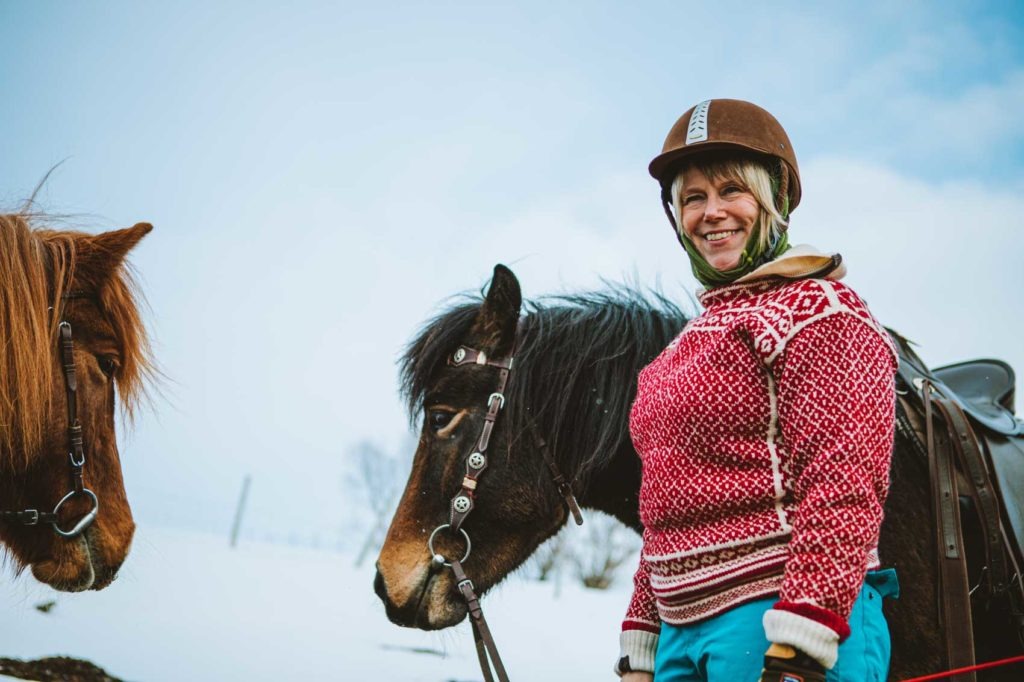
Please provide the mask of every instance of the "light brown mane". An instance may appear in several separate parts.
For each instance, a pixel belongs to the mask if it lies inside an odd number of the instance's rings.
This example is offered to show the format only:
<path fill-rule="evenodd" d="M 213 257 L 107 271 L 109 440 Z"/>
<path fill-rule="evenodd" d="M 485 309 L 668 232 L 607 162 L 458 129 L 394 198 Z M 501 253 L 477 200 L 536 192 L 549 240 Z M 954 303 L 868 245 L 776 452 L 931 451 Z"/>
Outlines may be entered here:
<path fill-rule="evenodd" d="M 8 462 L 17 467 L 25 466 L 28 455 L 37 449 L 42 439 L 52 400 L 51 389 L 58 367 L 56 352 L 57 329 L 67 295 L 81 284 L 74 280 L 81 246 L 90 240 L 90 236 L 81 232 L 34 228 L 30 216 L 23 214 L 0 214 L 0 340 L 3 356 L 0 360 L 0 448 L 5 457 L 21 456 L 23 460 Z M 95 282 L 94 290 L 84 292 L 94 300 L 114 332 L 121 354 L 120 365 L 115 378 L 124 413 L 129 419 L 145 392 L 146 380 L 154 374 L 150 348 L 138 309 L 138 289 L 128 268 L 122 263 L 109 275 Z"/>

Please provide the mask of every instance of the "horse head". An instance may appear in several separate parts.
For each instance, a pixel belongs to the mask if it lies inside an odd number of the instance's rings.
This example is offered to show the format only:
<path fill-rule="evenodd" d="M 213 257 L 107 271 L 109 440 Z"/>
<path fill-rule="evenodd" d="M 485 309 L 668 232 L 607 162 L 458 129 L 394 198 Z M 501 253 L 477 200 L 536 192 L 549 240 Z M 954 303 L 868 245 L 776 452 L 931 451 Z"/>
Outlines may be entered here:
<path fill-rule="evenodd" d="M 581 503 L 611 514 L 638 528 L 636 495 L 639 484 L 639 462 L 630 444 L 626 423 L 635 388 L 635 375 L 680 329 L 684 317 L 661 297 L 653 306 L 641 293 L 621 288 L 598 294 L 560 297 L 524 306 L 518 280 L 505 266 L 497 265 L 484 300 L 456 306 L 429 322 L 408 348 L 402 362 L 403 385 L 411 413 L 423 420 L 410 477 L 381 550 L 374 587 L 393 623 L 430 630 L 453 626 L 466 616 L 466 605 L 450 572 L 432 562 L 432 554 L 459 559 L 469 550 L 464 569 L 481 595 L 527 559 L 537 547 L 565 524 L 571 508 L 556 482 L 556 469 L 570 481 Z M 462 527 L 472 544 L 468 549 L 465 536 L 442 527 L 451 522 L 455 497 L 463 491 L 471 454 L 477 451 L 488 411 L 501 382 L 502 363 L 514 355 L 503 403 L 486 450 L 486 469 L 468 489 L 473 505 Z M 436 529 L 432 552 L 427 545 Z"/>
<path fill-rule="evenodd" d="M 393 623 L 433 630 L 454 625 L 466 617 L 466 607 L 449 572 L 438 570 L 426 545 L 432 531 L 450 521 L 449 500 L 461 489 L 468 455 L 473 452 L 483 429 L 491 394 L 498 390 L 500 367 L 474 364 L 455 366 L 450 360 L 459 347 L 476 350 L 495 360 L 513 355 L 522 300 L 519 283 L 511 271 L 498 265 L 483 303 L 460 310 L 460 315 L 432 327 L 408 349 L 405 369 L 422 377 L 423 385 L 415 388 L 422 393 L 422 427 L 410 477 L 381 551 L 375 587 Z M 538 488 L 534 469 L 520 465 L 532 444 L 512 436 L 507 414 L 499 414 L 486 451 L 487 467 L 474 494 L 479 502 L 462 527 L 473 543 L 465 565 L 480 593 L 487 590 L 522 562 L 541 542 L 555 532 L 565 520 L 564 512 L 551 514 L 558 507 L 548 491 Z M 461 558 L 468 549 L 464 538 L 443 530 L 435 536 L 434 550 L 443 556 Z"/>
<path fill-rule="evenodd" d="M 61 591 L 101 589 L 112 582 L 130 547 L 135 526 L 124 489 L 115 430 L 115 390 L 128 414 L 137 402 L 151 368 L 145 332 L 137 310 L 133 284 L 124 264 L 125 255 L 153 228 L 147 224 L 97 235 L 65 231 L 33 230 L 23 216 L 0 215 L 5 262 L 0 268 L 0 302 L 4 315 L 4 373 L 0 380 L 1 417 L 8 428 L 0 438 L 0 507 L 7 515 L 0 522 L 0 540 L 20 570 L 29 567 L 37 579 Z M 74 448 L 69 427 L 75 416 L 81 428 L 82 447 Z M 82 460 L 80 485 L 75 483 L 75 459 Z M 68 358 L 73 358 L 73 380 L 64 368 Z M 33 524 L 32 511 L 38 511 L 41 521 Z"/>

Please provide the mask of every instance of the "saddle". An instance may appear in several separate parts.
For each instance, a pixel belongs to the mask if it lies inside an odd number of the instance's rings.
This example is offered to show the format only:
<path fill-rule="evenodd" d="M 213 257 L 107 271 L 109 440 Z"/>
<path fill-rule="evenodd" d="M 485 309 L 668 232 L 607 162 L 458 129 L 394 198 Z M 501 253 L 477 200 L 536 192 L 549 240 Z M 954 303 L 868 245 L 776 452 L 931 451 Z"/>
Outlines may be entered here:
<path fill-rule="evenodd" d="M 1006 614 L 1024 648 L 1024 587 L 1021 573 L 1024 557 L 1024 422 L 1014 416 L 1014 371 L 1006 362 L 988 359 L 964 362 L 929 370 L 912 349 L 909 341 L 894 331 L 888 330 L 898 349 L 899 363 L 897 386 L 897 428 L 928 461 L 941 601 L 941 621 L 945 624 L 947 657 L 951 669 L 975 664 L 971 611 L 973 595 L 975 608 L 997 609 Z M 964 528 L 975 528 L 983 555 L 974 586 L 969 581 Z M 956 676 L 955 680 L 974 682 L 974 673 Z"/>

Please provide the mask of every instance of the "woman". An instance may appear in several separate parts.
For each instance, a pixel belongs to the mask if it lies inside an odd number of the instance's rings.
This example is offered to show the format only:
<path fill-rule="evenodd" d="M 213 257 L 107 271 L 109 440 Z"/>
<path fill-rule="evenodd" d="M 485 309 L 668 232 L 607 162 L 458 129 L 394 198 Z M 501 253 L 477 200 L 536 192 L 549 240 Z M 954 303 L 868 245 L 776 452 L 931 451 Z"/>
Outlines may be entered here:
<path fill-rule="evenodd" d="M 879 569 L 877 547 L 894 433 L 894 348 L 857 294 L 838 281 L 846 272 L 840 257 L 788 245 L 788 219 L 802 197 L 797 163 L 786 132 L 770 113 L 748 102 L 721 99 L 703 102 L 682 115 L 649 170 L 661 184 L 663 205 L 704 289 L 699 297 L 705 309 L 640 375 L 630 419 L 631 436 L 643 466 L 640 506 L 644 544 L 634 592 L 623 626 L 617 671 L 626 682 L 692 682 L 792 681 L 865 682 L 886 679 L 889 655 L 888 631 L 881 609 L 882 597 L 895 591 L 895 573 Z"/>

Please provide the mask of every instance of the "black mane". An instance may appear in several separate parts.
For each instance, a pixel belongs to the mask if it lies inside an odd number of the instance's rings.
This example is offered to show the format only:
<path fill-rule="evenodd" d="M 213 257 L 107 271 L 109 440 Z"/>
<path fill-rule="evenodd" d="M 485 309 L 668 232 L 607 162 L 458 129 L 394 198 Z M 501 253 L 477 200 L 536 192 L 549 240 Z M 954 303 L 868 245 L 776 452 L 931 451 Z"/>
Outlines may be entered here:
<path fill-rule="evenodd" d="M 637 369 L 651 362 L 680 331 L 688 319 L 679 307 L 657 292 L 644 293 L 621 285 L 602 291 L 575 295 L 555 296 L 525 303 L 515 364 L 506 393 L 505 417 L 516 439 L 525 435 L 531 423 L 546 438 L 551 449 L 570 477 L 583 481 L 609 461 L 628 438 L 628 414 L 635 395 Z M 484 299 L 477 296 L 450 308 L 427 323 L 400 359 L 401 390 L 413 422 L 421 414 L 425 397 L 452 352 L 466 339 Z"/>

